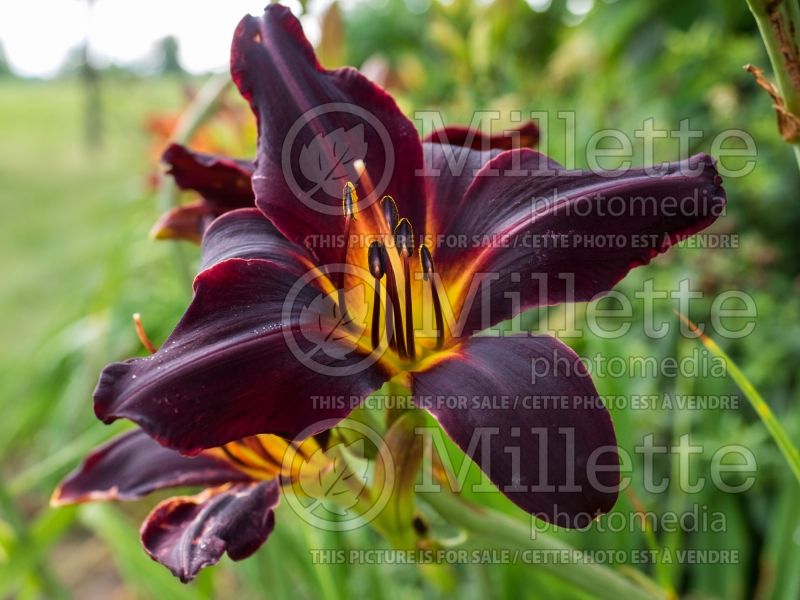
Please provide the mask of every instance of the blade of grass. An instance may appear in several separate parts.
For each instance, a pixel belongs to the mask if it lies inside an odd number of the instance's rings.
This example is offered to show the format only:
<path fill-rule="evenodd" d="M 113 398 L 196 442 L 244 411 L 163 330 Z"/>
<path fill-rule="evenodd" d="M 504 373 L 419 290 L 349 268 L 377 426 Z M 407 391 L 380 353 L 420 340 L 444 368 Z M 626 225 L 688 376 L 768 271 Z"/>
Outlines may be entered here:
<path fill-rule="evenodd" d="M 709 352 L 718 357 L 724 362 L 727 370 L 733 380 L 741 390 L 752 406 L 776 443 L 800 484 L 800 453 L 793 443 L 765 400 L 731 358 L 710 338 L 702 333 L 696 325 L 684 315 L 676 311 L 680 319 L 697 335 L 699 340 Z"/>
<path fill-rule="evenodd" d="M 754 596 L 759 600 L 773 599 L 778 600 L 792 600 L 800 597 L 800 569 L 796 568 L 800 561 L 800 512 L 796 509 L 800 499 L 800 489 L 787 477 L 782 485 L 774 511 L 770 519 L 766 542 L 759 565 L 759 579 Z"/>
<path fill-rule="evenodd" d="M 691 413 L 684 407 L 674 406 L 672 414 L 672 431 L 673 445 L 677 446 L 681 435 L 690 433 L 692 425 Z M 681 514 L 685 509 L 687 502 L 686 493 L 682 490 L 680 485 L 670 485 L 667 494 L 667 511 L 672 514 Z M 684 548 L 686 542 L 684 533 L 680 528 L 676 528 L 672 531 L 664 533 L 662 540 L 663 547 L 673 556 L 677 556 L 678 551 Z M 675 560 L 670 563 L 662 564 L 662 568 L 670 578 L 673 588 L 677 588 L 685 570 L 682 561 Z M 694 378 L 681 376 L 675 383 L 675 393 L 687 397 L 692 396 L 696 392 Z M 670 481 L 675 482 L 680 481 L 681 458 L 678 453 L 673 453 L 671 457 L 670 474 Z M 690 343 L 682 343 L 686 341 L 678 338 L 675 350 L 676 354 L 682 358 L 689 356 Z"/>
<path fill-rule="evenodd" d="M 657 538 L 651 523 L 646 516 L 648 511 L 641 500 L 636 493 L 632 486 L 626 489 L 626 496 L 630 505 L 641 520 L 644 538 L 649 550 L 655 554 L 659 552 L 662 547 Z M 667 566 L 660 561 L 656 561 L 654 567 L 658 581 L 665 590 L 669 598 L 673 599 L 677 597 Z"/>

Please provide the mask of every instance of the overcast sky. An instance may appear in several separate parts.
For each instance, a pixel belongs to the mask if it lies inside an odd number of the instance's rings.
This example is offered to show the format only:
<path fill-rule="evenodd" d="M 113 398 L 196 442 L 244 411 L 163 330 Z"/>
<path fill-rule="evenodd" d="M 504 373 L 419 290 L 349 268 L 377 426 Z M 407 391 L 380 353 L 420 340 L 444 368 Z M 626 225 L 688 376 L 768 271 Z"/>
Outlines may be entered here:
<path fill-rule="evenodd" d="M 50 76 L 55 74 L 63 63 L 70 49 L 82 43 L 88 29 L 94 55 L 102 60 L 125 64 L 143 60 L 152 50 L 155 42 L 168 35 L 175 35 L 179 40 L 181 62 L 185 68 L 193 72 L 227 69 L 232 32 L 245 13 L 260 14 L 268 0 L 96 0 L 90 16 L 86 0 L 0 0 L 0 39 L 7 58 L 15 72 L 24 76 Z M 318 28 L 311 18 L 303 21 L 310 38 L 318 34 Z M 297 13 L 297 1 L 284 1 Z M 317 10 L 328 4 L 323 0 L 315 3 Z"/>
<path fill-rule="evenodd" d="M 122 65 L 141 64 L 150 56 L 156 42 L 171 34 L 178 39 L 181 64 L 189 71 L 197 73 L 227 69 L 231 39 L 235 26 L 244 14 L 261 14 L 267 0 L 96 0 L 90 12 L 88 0 L 0 0 L 0 42 L 15 73 L 24 76 L 50 77 L 58 73 L 70 50 L 82 43 L 88 31 L 92 54 L 99 67 L 109 63 Z M 302 19 L 306 34 L 313 43 L 319 38 L 319 17 L 334 0 L 310 0 L 308 16 Z M 576 16 L 581 17 L 590 11 L 595 0 L 567 0 L 567 9 Z M 361 3 L 375 4 L 383 0 L 338 0 L 345 10 Z M 542 11 L 550 6 L 552 0 L 526 0 L 533 10 Z M 406 0 L 410 10 L 424 10 L 431 0 Z M 298 0 L 281 0 L 299 14 Z M 492 0 L 476 0 L 487 5 Z"/>

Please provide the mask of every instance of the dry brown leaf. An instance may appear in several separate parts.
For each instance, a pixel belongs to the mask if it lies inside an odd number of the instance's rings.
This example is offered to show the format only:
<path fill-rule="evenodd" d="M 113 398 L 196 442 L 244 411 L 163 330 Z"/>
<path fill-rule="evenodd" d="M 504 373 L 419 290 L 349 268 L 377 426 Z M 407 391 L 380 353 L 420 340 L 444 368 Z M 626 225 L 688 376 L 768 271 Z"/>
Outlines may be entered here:
<path fill-rule="evenodd" d="M 777 87 L 764 76 L 762 69 L 753 65 L 749 64 L 744 66 L 744 69 L 753 75 L 757 84 L 769 94 L 773 101 L 773 108 L 775 109 L 777 118 L 779 131 L 784 140 L 788 142 L 796 142 L 800 141 L 800 119 L 794 114 L 787 109 L 784 101 Z"/>

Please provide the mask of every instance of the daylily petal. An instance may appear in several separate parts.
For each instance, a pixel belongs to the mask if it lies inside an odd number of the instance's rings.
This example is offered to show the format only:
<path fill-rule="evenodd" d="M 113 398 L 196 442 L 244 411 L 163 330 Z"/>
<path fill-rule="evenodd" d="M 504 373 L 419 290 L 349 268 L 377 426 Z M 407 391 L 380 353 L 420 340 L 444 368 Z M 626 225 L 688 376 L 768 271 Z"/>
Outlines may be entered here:
<path fill-rule="evenodd" d="M 361 201 L 359 219 L 375 219 L 378 212 L 364 210 L 366 199 L 365 187 L 354 166 L 357 160 L 363 160 L 375 191 L 370 200 L 374 201 L 384 194 L 394 196 L 402 216 L 409 218 L 418 231 L 424 231 L 424 206 L 421 145 L 414 125 L 403 115 L 390 95 L 352 68 L 326 70 L 319 64 L 299 22 L 285 6 L 269 5 L 261 18 L 247 16 L 241 21 L 234 36 L 231 61 L 232 76 L 242 94 L 250 103 L 259 123 L 259 147 L 256 173 L 252 179 L 257 205 L 290 240 L 305 244 L 314 251 L 321 263 L 341 262 L 342 250 L 330 247 L 330 241 L 345 233 L 345 220 L 342 216 L 342 189 L 348 179 L 356 184 Z M 329 243 L 316 245 L 311 235 L 325 236 Z"/>
<path fill-rule="evenodd" d="M 468 247 L 445 246 L 436 250 L 436 262 L 455 299 L 464 302 L 469 315 L 461 335 L 467 335 L 514 316 L 514 309 L 571 301 L 585 301 L 611 289 L 630 269 L 645 264 L 677 242 L 709 226 L 724 210 L 726 197 L 712 158 L 701 154 L 681 162 L 665 165 L 652 175 L 643 170 L 597 175 L 590 172 L 566 171 L 533 150 L 505 151 L 484 166 L 442 232 L 446 235 L 466 234 Z M 490 276 L 490 307 L 485 307 L 482 292 L 472 296 L 467 292 L 477 272 Z M 515 292 L 520 301 L 510 299 Z"/>
<path fill-rule="evenodd" d="M 107 423 L 119 418 L 130 418 L 160 442 L 188 454 L 262 432 L 293 438 L 301 432 L 312 435 L 320 420 L 346 417 L 352 404 L 319 403 L 320 398 L 331 396 L 360 398 L 380 387 L 388 376 L 383 367 L 348 341 L 339 322 L 328 328 L 329 315 L 321 314 L 328 306 L 322 299 L 327 296 L 311 283 L 298 285 L 296 274 L 271 261 L 232 258 L 203 271 L 195 278 L 193 302 L 172 334 L 155 354 L 106 366 L 94 394 L 96 416 Z"/>
<path fill-rule="evenodd" d="M 478 464 L 500 491 L 520 507 L 541 519 L 566 527 L 585 527 L 598 515 L 609 511 L 615 503 L 619 481 L 619 466 L 615 435 L 610 417 L 600 400 L 590 377 L 574 352 L 553 337 L 488 338 L 476 337 L 467 341 L 453 354 L 426 371 L 412 374 L 415 403 L 429 410 L 450 437 Z M 465 405 L 453 404 L 452 399 L 464 399 Z"/>
<path fill-rule="evenodd" d="M 423 145 L 423 153 L 425 164 L 426 202 L 426 225 L 428 234 L 437 234 L 447 231 L 447 227 L 454 217 L 459 212 L 467 190 L 477 174 L 481 171 L 484 165 L 502 151 L 498 149 L 476 150 L 467 147 L 428 142 Z"/>
<path fill-rule="evenodd" d="M 162 446 L 139 429 L 120 435 L 92 451 L 78 468 L 66 477 L 54 493 L 51 501 L 52 505 L 60 505 L 99 500 L 133 500 L 163 488 L 198 485 L 214 486 L 229 482 L 249 481 L 248 477 L 224 461 L 205 455 L 189 458 Z"/>
<path fill-rule="evenodd" d="M 228 258 L 242 258 L 246 259 L 257 258 L 271 261 L 299 276 L 311 269 L 314 265 L 312 256 L 305 248 L 286 239 L 264 215 L 257 208 L 245 208 L 228 212 L 217 219 L 210 225 L 203 236 L 202 248 L 201 271 Z"/>
<path fill-rule="evenodd" d="M 162 161 L 169 166 L 168 172 L 180 188 L 198 192 L 213 208 L 217 214 L 236 208 L 254 206 L 254 196 L 251 184 L 251 178 L 254 168 L 252 162 L 196 152 L 178 144 L 171 144 L 162 155 Z"/>
<path fill-rule="evenodd" d="M 192 580 L 202 568 L 216 564 L 226 551 L 231 560 L 241 560 L 253 554 L 266 540 L 274 528 L 274 509 L 279 502 L 280 493 L 277 481 L 237 484 L 210 489 L 196 496 L 171 498 L 161 503 L 152 511 L 143 524 L 140 533 L 142 544 L 152 558 L 165 566 L 184 583 Z"/>
<path fill-rule="evenodd" d="M 181 239 L 197 243 L 201 242 L 204 231 L 217 215 L 211 205 L 202 200 L 195 202 L 176 206 L 160 216 L 152 228 L 150 234 L 152 238 L 161 240 L 166 239 Z"/>
<path fill-rule="evenodd" d="M 535 148 L 539 140 L 539 127 L 532 121 L 527 121 L 519 126 L 501 134 L 486 134 L 479 130 L 465 126 L 447 126 L 442 129 L 436 130 L 424 138 L 422 142 L 459 146 L 476 150 L 488 151 L 492 149 L 507 150 L 514 148 Z"/>

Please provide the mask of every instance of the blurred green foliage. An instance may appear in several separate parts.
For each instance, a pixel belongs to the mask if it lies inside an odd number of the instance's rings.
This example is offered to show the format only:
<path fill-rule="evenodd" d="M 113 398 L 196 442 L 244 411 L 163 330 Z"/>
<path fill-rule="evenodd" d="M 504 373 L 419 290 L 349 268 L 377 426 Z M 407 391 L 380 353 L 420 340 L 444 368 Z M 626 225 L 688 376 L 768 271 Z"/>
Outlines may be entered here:
<path fill-rule="evenodd" d="M 0 251 L 4 260 L 0 290 L 0 454 L 0 596 L 102 598 L 266 597 L 345 598 L 366 594 L 378 598 L 436 597 L 441 593 L 410 566 L 312 566 L 309 548 L 371 548 L 384 543 L 369 530 L 337 535 L 312 530 L 281 507 L 274 537 L 253 559 L 208 571 L 189 587 L 182 587 L 140 551 L 135 531 L 151 500 L 132 506 L 91 506 L 50 511 L 46 502 L 55 483 L 94 445 L 121 428 L 101 426 L 92 415 L 90 397 L 98 372 L 107 361 L 141 353 L 129 316 L 139 311 L 153 340 L 163 340 L 180 315 L 191 292 L 177 275 L 169 247 L 149 241 L 147 231 L 157 215 L 155 196 L 146 183 L 157 156 L 144 124 L 151 113 L 177 111 L 185 104 L 181 81 L 167 77 L 140 79 L 116 73 L 102 80 L 105 138 L 101 151 L 84 147 L 81 83 L 72 77 L 50 82 L 0 80 Z M 754 297 L 759 313 L 757 328 L 744 339 L 721 342 L 770 403 L 795 440 L 799 437 L 800 292 L 799 178 L 792 154 L 779 138 L 769 100 L 740 68 L 746 63 L 769 64 L 745 2 L 597 1 L 583 18 L 557 0 L 540 13 L 521 0 L 467 1 L 385 0 L 344 11 L 344 63 L 359 65 L 376 60 L 388 68 L 385 80 L 405 110 L 442 110 L 446 122 L 468 123 L 476 109 L 500 110 L 508 122 L 510 111 L 549 111 L 547 152 L 563 163 L 572 156 L 564 141 L 574 135 L 579 167 L 584 146 L 595 131 L 611 126 L 630 135 L 651 117 L 657 127 L 676 128 L 682 118 L 705 134 L 692 142 L 692 151 L 708 151 L 715 133 L 732 127 L 750 132 L 758 146 L 757 165 L 746 177 L 726 181 L 730 209 L 716 230 L 739 234 L 740 248 L 719 250 L 677 249 L 632 274 L 620 287 L 629 296 L 651 277 L 657 289 L 673 289 L 680 278 L 709 293 L 742 288 Z M 740 549 L 740 564 L 614 565 L 627 572 L 642 571 L 682 594 L 696 598 L 797 598 L 800 594 L 800 514 L 796 509 L 800 491 L 760 422 L 743 400 L 735 411 L 613 410 L 620 443 L 630 451 L 652 432 L 657 444 L 674 444 L 686 433 L 709 450 L 693 459 L 694 472 L 707 477 L 712 452 L 727 443 L 750 447 L 759 461 L 757 482 L 747 493 L 728 495 L 710 488 L 689 496 L 673 485 L 666 494 L 647 495 L 640 471 L 633 474 L 635 496 L 649 512 L 686 511 L 698 504 L 727 515 L 726 531 L 646 536 L 639 532 L 558 532 L 577 548 Z M 586 598 L 530 565 L 478 566 L 454 566 L 459 597 Z M 630 334 L 616 341 L 590 335 L 568 341 L 584 356 L 688 356 L 700 346 L 675 334 L 655 341 L 641 334 L 642 308 L 637 305 Z M 737 394 L 730 380 L 703 376 L 690 378 L 595 378 L 601 395 Z M 657 477 L 678 473 L 676 456 L 657 458 Z M 672 300 L 656 302 L 657 317 L 676 326 Z M 478 498 L 525 520 L 500 494 Z M 710 302 L 700 301 L 689 316 L 698 323 L 709 321 Z M 674 159 L 678 147 L 668 142 L 657 145 L 656 160 Z M 531 328 L 544 315 L 557 320 L 563 309 L 547 309 L 525 316 Z M 556 111 L 576 111 L 575 125 L 566 127 Z M 632 496 L 623 495 L 616 510 L 632 511 Z M 635 164 L 643 163 L 642 146 L 635 146 Z M 186 246 L 183 251 L 193 261 L 197 250 Z"/>

